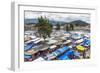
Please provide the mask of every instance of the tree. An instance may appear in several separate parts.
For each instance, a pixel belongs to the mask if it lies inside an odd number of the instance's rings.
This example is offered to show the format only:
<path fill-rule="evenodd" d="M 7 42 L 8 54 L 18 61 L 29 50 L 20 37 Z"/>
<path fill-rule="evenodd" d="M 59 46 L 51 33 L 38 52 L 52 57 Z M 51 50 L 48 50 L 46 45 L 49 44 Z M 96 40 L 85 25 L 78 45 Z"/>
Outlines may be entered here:
<path fill-rule="evenodd" d="M 56 30 L 60 30 L 60 24 L 58 22 L 56 25 Z"/>
<path fill-rule="evenodd" d="M 66 31 L 68 31 L 68 25 L 66 25 Z"/>
<path fill-rule="evenodd" d="M 72 24 L 67 24 L 66 27 L 66 31 L 74 30 L 74 25 Z"/>
<path fill-rule="evenodd" d="M 72 24 L 70 24 L 70 30 L 74 30 L 74 25 Z"/>
<path fill-rule="evenodd" d="M 37 29 L 38 27 L 38 32 L 41 38 L 42 36 L 45 40 L 46 37 L 50 37 L 51 31 L 52 33 L 52 28 L 50 24 L 48 19 L 45 17 L 44 19 L 42 16 L 38 18 L 38 23 L 36 25 Z"/>

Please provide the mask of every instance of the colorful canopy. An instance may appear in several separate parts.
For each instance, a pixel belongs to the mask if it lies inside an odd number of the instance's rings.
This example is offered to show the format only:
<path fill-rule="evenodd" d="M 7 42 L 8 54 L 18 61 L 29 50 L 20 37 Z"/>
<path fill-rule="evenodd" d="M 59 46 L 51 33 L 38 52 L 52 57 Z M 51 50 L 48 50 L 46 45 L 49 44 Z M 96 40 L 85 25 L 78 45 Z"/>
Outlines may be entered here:
<path fill-rule="evenodd" d="M 58 59 L 63 60 L 71 59 L 67 56 L 72 55 L 74 54 L 73 50 L 69 50 L 71 51 L 68 51 L 62 55 L 63 56 L 58 57 Z"/>
<path fill-rule="evenodd" d="M 26 59 L 29 59 L 33 57 L 30 55 L 24 55 L 25 60 Z"/>
<path fill-rule="evenodd" d="M 48 60 L 52 59 L 60 55 L 69 49 L 67 46 L 62 47 L 64 48 L 60 48 L 50 54 L 47 55 Z"/>
<path fill-rule="evenodd" d="M 66 46 L 63 47 L 57 50 L 58 51 L 61 53 L 62 53 L 68 50 L 70 48 Z"/>
<path fill-rule="evenodd" d="M 32 48 L 34 44 L 32 43 L 30 44 L 29 44 L 25 46 L 24 45 L 24 49 L 25 51 L 31 49 Z"/>
<path fill-rule="evenodd" d="M 90 40 L 86 39 L 85 39 L 83 43 L 83 46 L 89 46 L 90 44 Z"/>
<path fill-rule="evenodd" d="M 86 49 L 86 48 L 80 45 L 76 46 L 77 50 L 81 51 L 85 51 Z"/>
<path fill-rule="evenodd" d="M 65 55 L 58 57 L 59 60 L 66 60 L 70 59 L 67 55 L 63 54 Z"/>

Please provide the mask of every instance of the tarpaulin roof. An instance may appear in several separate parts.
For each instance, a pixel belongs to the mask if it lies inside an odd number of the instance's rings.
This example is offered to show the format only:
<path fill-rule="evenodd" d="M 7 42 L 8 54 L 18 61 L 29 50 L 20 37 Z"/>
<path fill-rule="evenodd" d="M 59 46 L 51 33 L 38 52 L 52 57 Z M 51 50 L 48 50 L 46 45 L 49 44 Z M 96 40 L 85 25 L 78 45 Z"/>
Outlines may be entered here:
<path fill-rule="evenodd" d="M 80 45 L 79 45 L 75 47 L 78 49 L 76 50 L 82 51 L 86 50 L 86 48 Z"/>
<path fill-rule="evenodd" d="M 29 59 L 33 57 L 30 55 L 24 55 L 24 58 Z"/>
<path fill-rule="evenodd" d="M 73 50 L 70 50 L 68 51 L 61 56 L 57 58 L 61 60 L 71 59 L 67 56 L 74 54 Z"/>
<path fill-rule="evenodd" d="M 62 53 L 69 49 L 69 47 L 65 46 L 57 50 L 58 51 L 61 53 Z"/>
<path fill-rule="evenodd" d="M 25 46 L 24 45 L 24 49 L 25 51 L 31 49 L 32 48 L 34 44 L 32 43 L 30 44 L 29 44 Z"/>

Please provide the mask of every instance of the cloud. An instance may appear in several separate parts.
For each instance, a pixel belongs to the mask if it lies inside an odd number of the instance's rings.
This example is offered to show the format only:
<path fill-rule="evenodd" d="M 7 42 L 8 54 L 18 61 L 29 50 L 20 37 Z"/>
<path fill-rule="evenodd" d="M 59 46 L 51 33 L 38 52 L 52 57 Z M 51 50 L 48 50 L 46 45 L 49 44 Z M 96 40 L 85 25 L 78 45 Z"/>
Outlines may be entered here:
<path fill-rule="evenodd" d="M 69 13 L 71 14 L 66 13 L 62 14 L 64 13 L 56 13 L 42 12 L 31 12 L 27 11 L 26 13 L 25 11 L 25 19 L 28 19 L 37 18 L 41 16 L 46 17 L 51 20 L 63 21 L 68 22 L 76 20 L 82 20 L 86 22 L 90 23 L 90 15 L 88 14 L 73 14 Z"/>

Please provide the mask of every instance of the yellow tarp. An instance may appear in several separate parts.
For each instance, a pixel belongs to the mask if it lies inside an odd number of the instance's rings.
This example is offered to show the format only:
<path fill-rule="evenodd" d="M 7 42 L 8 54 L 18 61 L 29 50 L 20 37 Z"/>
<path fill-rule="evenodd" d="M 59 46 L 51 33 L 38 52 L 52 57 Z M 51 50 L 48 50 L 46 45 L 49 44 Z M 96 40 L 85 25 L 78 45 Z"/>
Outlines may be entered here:
<path fill-rule="evenodd" d="M 75 47 L 78 49 L 76 50 L 82 51 L 86 50 L 86 48 L 80 45 L 79 45 Z"/>

